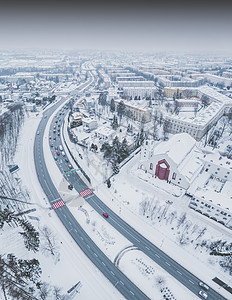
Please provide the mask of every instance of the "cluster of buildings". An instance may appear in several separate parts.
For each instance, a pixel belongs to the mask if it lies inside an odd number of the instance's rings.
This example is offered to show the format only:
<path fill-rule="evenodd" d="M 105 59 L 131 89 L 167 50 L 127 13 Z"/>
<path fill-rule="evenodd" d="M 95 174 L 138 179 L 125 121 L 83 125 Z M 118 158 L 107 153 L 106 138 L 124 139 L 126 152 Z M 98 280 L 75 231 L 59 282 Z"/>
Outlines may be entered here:
<path fill-rule="evenodd" d="M 195 79 L 195 80 L 189 77 L 184 77 L 176 75 L 169 75 L 165 76 L 161 75 L 163 76 L 158 76 L 158 83 L 166 87 L 197 87 L 202 85 L 205 83 L 205 79 L 203 78 Z"/>
<path fill-rule="evenodd" d="M 123 102 L 126 108 L 127 114 L 128 117 L 132 119 L 143 123 L 147 123 L 151 121 L 152 115 L 152 108 L 149 108 L 147 105 L 147 100 L 123 100 Z M 120 99 L 116 99 L 118 100 L 114 100 L 115 104 L 115 108 L 117 111 L 117 107 L 122 100 Z"/>
<path fill-rule="evenodd" d="M 156 93 L 156 88 L 154 82 L 155 81 L 147 80 L 142 76 L 139 76 L 132 72 L 126 69 L 120 68 L 114 67 L 116 68 L 109 67 L 105 69 L 107 70 L 112 82 L 117 86 L 120 95 L 123 96 L 128 99 L 139 99 L 141 100 L 149 97 L 150 98 L 154 98 Z"/>
<path fill-rule="evenodd" d="M 202 214 L 232 229 L 232 162 L 218 154 L 213 153 L 207 154 L 196 145 L 196 140 L 186 133 L 173 135 L 168 141 L 157 143 L 149 140 L 144 143 L 141 151 L 141 155 L 138 167 L 146 172 L 152 174 L 154 180 L 164 180 L 171 184 L 177 185 L 181 188 L 186 190 L 186 194 L 190 197 L 189 207 Z"/>
<path fill-rule="evenodd" d="M 194 105 L 194 101 L 198 102 L 196 99 L 202 99 L 202 96 L 206 96 L 210 104 L 206 108 L 199 111 L 195 117 L 182 116 L 173 114 L 166 115 L 166 119 L 169 124 L 169 132 L 174 134 L 176 133 L 185 132 L 189 134 L 198 141 L 203 137 L 206 133 L 221 117 L 229 112 L 232 107 L 232 102 L 230 98 L 216 91 L 212 88 L 207 86 L 203 86 L 191 90 L 192 96 L 196 97 L 193 101 L 188 99 L 186 103 L 193 103 L 190 105 Z M 182 103 L 185 101 L 184 99 Z M 198 104 L 195 105 L 198 106 Z"/>

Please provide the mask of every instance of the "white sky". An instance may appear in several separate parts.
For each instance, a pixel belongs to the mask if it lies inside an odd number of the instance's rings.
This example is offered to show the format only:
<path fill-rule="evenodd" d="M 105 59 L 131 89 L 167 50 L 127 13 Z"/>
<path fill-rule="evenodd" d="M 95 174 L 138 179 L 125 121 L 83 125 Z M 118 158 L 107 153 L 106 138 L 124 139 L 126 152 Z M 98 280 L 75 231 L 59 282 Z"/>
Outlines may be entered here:
<path fill-rule="evenodd" d="M 0 34 L 1 42 L 0 46 L 5 48 L 12 47 L 16 48 L 33 47 L 76 48 L 81 49 L 86 48 L 108 50 L 120 49 L 125 50 L 145 50 L 149 51 L 172 50 L 215 50 L 232 51 L 232 41 L 230 37 L 232 25 L 232 20 L 229 14 L 230 8 L 222 10 L 211 9 L 204 6 L 202 7 L 198 6 L 194 8 L 186 7 L 182 9 L 174 8 L 167 2 L 167 8 L 156 7 L 154 4 L 149 11 L 148 6 L 142 8 L 130 6 L 124 7 L 122 2 L 120 7 L 109 6 L 105 7 L 102 6 L 96 7 L 90 4 L 89 9 L 76 5 L 73 9 L 67 5 L 63 7 L 57 6 L 37 9 L 37 7 L 27 9 L 27 7 L 7 11 L 1 10 L 0 15 Z"/>

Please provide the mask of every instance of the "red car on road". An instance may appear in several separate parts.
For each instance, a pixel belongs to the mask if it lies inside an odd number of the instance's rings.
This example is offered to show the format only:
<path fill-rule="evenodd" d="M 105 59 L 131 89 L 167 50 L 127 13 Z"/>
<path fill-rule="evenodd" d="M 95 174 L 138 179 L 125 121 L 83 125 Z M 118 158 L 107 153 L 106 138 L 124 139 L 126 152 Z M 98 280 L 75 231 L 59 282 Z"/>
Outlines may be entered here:
<path fill-rule="evenodd" d="M 109 217 L 107 213 L 103 212 L 103 216 L 106 218 L 108 218 Z"/>
<path fill-rule="evenodd" d="M 59 151 L 55 152 L 58 154 L 56 155 L 60 155 L 60 152 Z"/>

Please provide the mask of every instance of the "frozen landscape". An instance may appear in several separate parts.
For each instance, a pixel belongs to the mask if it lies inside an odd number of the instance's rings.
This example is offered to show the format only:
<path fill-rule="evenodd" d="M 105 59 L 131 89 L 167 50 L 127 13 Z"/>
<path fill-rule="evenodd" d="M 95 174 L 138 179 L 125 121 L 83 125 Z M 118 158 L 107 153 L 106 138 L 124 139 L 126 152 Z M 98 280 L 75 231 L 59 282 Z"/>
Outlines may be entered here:
<path fill-rule="evenodd" d="M 0 65 L 0 300 L 106 300 L 134 299 L 169 300 L 232 300 L 232 63 L 230 31 L 231 23 L 230 8 L 221 10 L 221 6 L 191 4 L 185 9 L 177 4 L 141 5 L 122 3 L 109 4 L 94 3 L 45 5 L 41 3 L 13 5 L 10 10 L 2 4 L 0 15 L 1 30 Z"/>

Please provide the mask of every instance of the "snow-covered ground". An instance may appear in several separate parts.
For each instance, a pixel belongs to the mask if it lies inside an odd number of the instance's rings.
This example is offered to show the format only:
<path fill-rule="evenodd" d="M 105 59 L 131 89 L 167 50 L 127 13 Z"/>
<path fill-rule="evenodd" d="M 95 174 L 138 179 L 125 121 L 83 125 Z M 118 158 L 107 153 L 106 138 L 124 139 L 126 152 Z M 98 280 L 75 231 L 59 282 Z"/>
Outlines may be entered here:
<path fill-rule="evenodd" d="M 188 228 L 193 232 L 185 235 L 183 239 L 192 238 L 196 240 L 200 230 L 207 226 L 207 230 L 204 234 L 204 239 L 221 239 L 230 240 L 230 231 L 220 227 L 214 222 L 199 215 L 188 208 L 188 203 L 181 189 L 157 180 L 137 169 L 139 154 L 135 157 L 122 168 L 120 173 L 111 180 L 112 186 L 108 189 L 103 182 L 104 172 L 96 172 L 101 167 L 102 161 L 95 162 L 95 155 L 92 151 L 88 153 L 88 161 L 84 152 L 82 160 L 78 154 L 79 149 L 74 146 L 72 151 L 76 151 L 74 155 L 86 171 L 89 166 L 96 164 L 93 184 L 94 192 L 112 209 L 133 227 L 161 249 L 212 287 L 228 298 L 228 293 L 217 286 L 211 279 L 217 275 L 229 284 L 230 277 L 219 268 L 215 258 L 210 257 L 203 249 L 194 242 L 179 244 L 181 234 L 188 230 L 181 226 L 177 228 L 176 217 L 187 211 Z M 45 257 L 41 252 L 37 254 L 39 258 L 43 272 L 42 279 L 62 287 L 66 291 L 77 282 L 81 280 L 82 286 L 78 295 L 79 299 L 96 299 L 96 294 L 98 299 L 123 299 L 120 294 L 85 256 L 66 231 L 54 212 L 48 209 L 49 205 L 37 179 L 33 159 L 33 142 L 37 127 L 41 117 L 31 113 L 30 118 L 26 119 L 17 150 L 15 161 L 20 167 L 18 174 L 22 180 L 22 184 L 26 186 L 30 193 L 32 202 L 36 202 L 40 205 L 35 213 L 31 214 L 39 218 L 40 222 L 34 221 L 36 226 L 42 227 L 46 223 L 56 235 L 57 244 L 59 249 L 59 256 L 52 258 Z M 144 254 L 137 250 L 124 253 L 118 267 L 152 299 L 163 299 L 157 280 L 162 277 L 163 291 L 170 293 L 177 299 L 198 299 L 194 295 Z M 120 251 L 131 244 L 97 214 L 93 210 L 89 205 L 85 204 L 82 209 L 70 208 L 73 213 L 78 219 L 81 225 L 93 240 L 112 261 Z M 58 187 L 62 176 L 59 172 L 48 146 L 49 127 L 47 127 L 44 139 L 45 158 L 54 184 Z M 157 207 L 155 214 L 151 215 L 151 209 L 147 209 L 143 216 L 141 204 L 144 200 Z M 86 222 L 86 212 L 90 220 Z"/>

